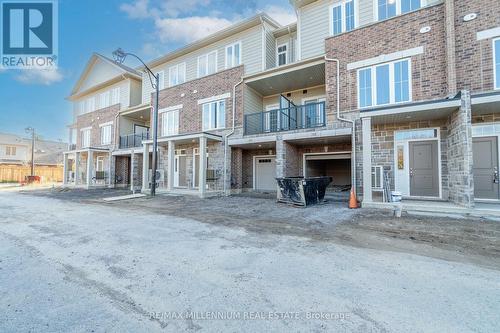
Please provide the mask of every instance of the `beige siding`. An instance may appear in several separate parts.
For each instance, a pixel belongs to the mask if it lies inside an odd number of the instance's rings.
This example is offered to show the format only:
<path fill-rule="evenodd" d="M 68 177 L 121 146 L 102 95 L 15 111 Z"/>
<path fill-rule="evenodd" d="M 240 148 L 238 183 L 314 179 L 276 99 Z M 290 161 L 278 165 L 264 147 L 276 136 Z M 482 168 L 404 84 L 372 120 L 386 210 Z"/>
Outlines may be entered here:
<path fill-rule="evenodd" d="M 263 109 L 263 99 L 261 95 L 249 86 L 245 86 L 244 99 L 244 113 L 249 114 L 247 113 L 252 113 L 261 112 Z"/>
<path fill-rule="evenodd" d="M 134 80 L 129 80 L 130 82 L 130 101 L 129 106 L 135 106 L 140 104 L 142 100 L 142 82 Z"/>
<path fill-rule="evenodd" d="M 260 25 L 259 25 L 227 38 L 223 40 L 193 52 L 157 67 L 153 68 L 153 72 L 164 71 L 165 75 L 165 87 L 167 87 L 168 77 L 168 68 L 179 63 L 186 62 L 186 81 L 197 79 L 197 61 L 199 56 L 213 51 L 217 51 L 217 67 L 219 72 L 225 69 L 225 47 L 240 40 L 242 44 L 242 62 L 245 67 L 245 75 L 256 73 L 262 71 L 262 30 Z M 142 103 L 149 103 L 151 98 L 152 88 L 148 78 L 143 76 L 142 99 Z"/>
<path fill-rule="evenodd" d="M 265 35 L 266 57 L 266 69 L 272 68 L 276 66 L 276 41 L 272 32 L 273 28 L 269 25 L 266 23 L 264 24 L 265 28 Z"/>
<path fill-rule="evenodd" d="M 359 26 L 363 26 L 372 23 L 374 20 L 374 0 L 359 0 L 358 5 L 358 12 L 359 10 L 358 18 Z"/>
<path fill-rule="evenodd" d="M 288 63 L 291 63 L 296 61 L 296 46 L 297 38 L 296 33 L 291 33 L 293 34 L 289 34 L 282 36 L 278 37 L 276 40 L 276 46 L 281 45 L 287 43 L 288 43 L 288 53 L 287 55 Z M 276 52 L 276 47 L 274 51 Z"/>
<path fill-rule="evenodd" d="M 92 68 L 90 72 L 78 90 L 78 92 L 82 92 L 95 86 L 105 82 L 123 73 L 120 70 L 114 66 L 99 59 L 97 59 L 96 63 Z"/>
<path fill-rule="evenodd" d="M 307 92 L 308 93 L 304 94 L 304 90 L 299 90 L 291 92 L 291 96 L 286 98 L 291 100 L 295 105 L 302 105 L 304 99 L 314 98 L 319 97 L 325 97 L 326 93 L 325 90 L 325 86 L 320 86 L 322 87 L 306 88 Z M 267 106 L 272 105 L 279 104 L 279 95 L 274 95 L 272 96 L 267 96 L 263 98 L 263 109 L 265 110 Z M 287 92 L 282 94 L 286 96 Z"/>

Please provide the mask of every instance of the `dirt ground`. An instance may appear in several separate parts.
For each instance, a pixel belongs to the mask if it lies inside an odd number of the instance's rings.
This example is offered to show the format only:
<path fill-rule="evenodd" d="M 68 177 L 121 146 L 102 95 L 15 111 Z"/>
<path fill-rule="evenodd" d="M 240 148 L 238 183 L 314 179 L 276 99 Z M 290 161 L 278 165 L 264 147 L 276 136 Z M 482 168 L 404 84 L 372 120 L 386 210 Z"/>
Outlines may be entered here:
<path fill-rule="evenodd" d="M 195 197 L 185 196 L 160 195 L 155 198 L 148 197 L 130 200 L 104 203 L 101 198 L 131 194 L 126 190 L 70 190 L 52 189 L 25 193 L 65 200 L 115 206 L 135 211 L 140 210 L 151 213 L 157 213 L 192 219 L 204 223 L 235 228 L 243 228 L 247 231 L 258 234 L 268 234 L 292 236 L 308 238 L 313 242 L 330 242 L 362 248 L 403 252 L 452 261 L 471 263 L 494 269 L 500 269 L 500 222 L 473 218 L 458 219 L 454 218 L 422 216 L 405 214 L 400 218 L 396 218 L 390 211 L 367 209 L 349 210 L 344 203 L 332 202 L 306 208 L 302 208 L 276 203 L 273 196 L 265 194 L 245 194 L 228 197 L 218 197 L 202 200 Z"/>

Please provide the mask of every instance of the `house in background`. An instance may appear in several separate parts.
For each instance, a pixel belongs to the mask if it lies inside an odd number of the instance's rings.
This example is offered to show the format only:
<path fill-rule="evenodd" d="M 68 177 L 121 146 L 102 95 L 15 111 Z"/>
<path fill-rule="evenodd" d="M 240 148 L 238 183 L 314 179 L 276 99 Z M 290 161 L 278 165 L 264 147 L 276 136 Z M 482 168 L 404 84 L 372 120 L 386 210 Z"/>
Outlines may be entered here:
<path fill-rule="evenodd" d="M 0 182 L 20 182 L 25 180 L 25 177 L 31 175 L 31 158 L 32 154 L 31 139 L 12 134 L 0 133 Z M 35 143 L 35 175 L 41 177 L 42 181 L 51 182 L 62 182 L 63 168 L 63 153 L 67 148 L 67 143 L 37 139 Z"/>

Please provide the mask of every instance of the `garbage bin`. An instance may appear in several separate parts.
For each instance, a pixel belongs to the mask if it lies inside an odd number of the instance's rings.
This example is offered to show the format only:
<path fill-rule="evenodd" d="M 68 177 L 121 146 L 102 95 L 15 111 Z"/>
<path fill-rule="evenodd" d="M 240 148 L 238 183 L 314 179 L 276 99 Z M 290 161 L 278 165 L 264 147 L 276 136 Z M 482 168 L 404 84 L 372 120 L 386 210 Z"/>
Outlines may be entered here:
<path fill-rule="evenodd" d="M 283 178 L 277 178 L 277 187 L 278 185 L 277 198 L 278 202 L 286 203 L 304 207 L 324 202 L 324 199 L 327 186 L 332 182 L 332 177 L 313 177 L 309 178 L 297 177 L 287 177 Z"/>

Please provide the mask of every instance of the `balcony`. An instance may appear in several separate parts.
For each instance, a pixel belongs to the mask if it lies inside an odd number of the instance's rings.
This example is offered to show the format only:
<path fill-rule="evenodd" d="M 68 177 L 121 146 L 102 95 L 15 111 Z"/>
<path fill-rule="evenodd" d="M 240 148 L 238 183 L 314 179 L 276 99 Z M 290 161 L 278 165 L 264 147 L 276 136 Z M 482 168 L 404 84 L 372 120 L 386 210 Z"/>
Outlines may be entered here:
<path fill-rule="evenodd" d="M 149 132 L 144 132 L 142 133 L 132 134 L 124 136 L 120 136 L 119 148 L 121 149 L 125 149 L 141 147 L 142 145 L 142 141 L 150 139 L 150 137 Z"/>
<path fill-rule="evenodd" d="M 244 116 L 244 135 L 252 135 L 288 131 L 302 129 L 322 127 L 326 125 L 325 108 L 325 102 L 319 102 L 317 103 L 313 103 L 268 111 L 249 114 Z"/>

